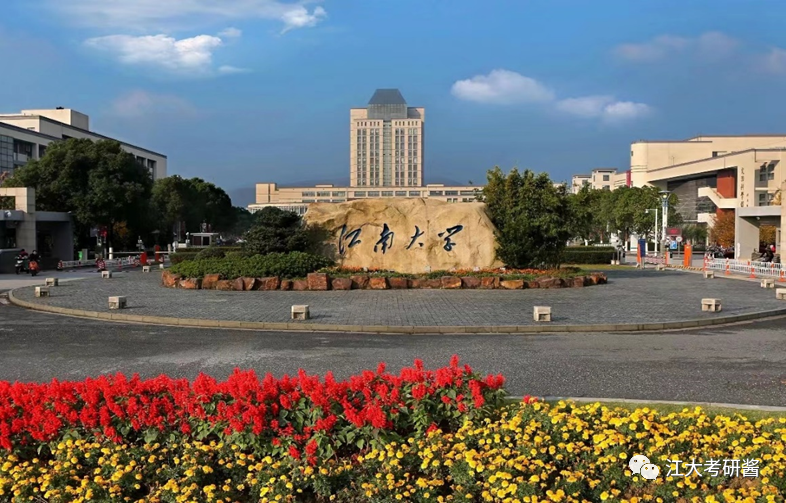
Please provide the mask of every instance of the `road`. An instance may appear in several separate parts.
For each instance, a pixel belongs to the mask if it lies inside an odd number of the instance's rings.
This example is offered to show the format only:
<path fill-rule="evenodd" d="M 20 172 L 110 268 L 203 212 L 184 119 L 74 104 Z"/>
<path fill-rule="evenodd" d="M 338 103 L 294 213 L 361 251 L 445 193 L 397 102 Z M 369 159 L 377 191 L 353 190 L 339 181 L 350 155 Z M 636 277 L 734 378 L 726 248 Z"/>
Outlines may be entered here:
<path fill-rule="evenodd" d="M 513 395 L 610 397 L 614 398 L 716 402 L 786 406 L 786 319 L 680 332 L 644 333 L 509 335 L 395 335 L 284 333 L 168 327 L 108 323 L 29 311 L 0 302 L 0 380 L 44 381 L 52 379 L 79 379 L 104 373 L 122 372 L 153 376 L 163 373 L 178 377 L 194 378 L 201 371 L 224 379 L 235 367 L 255 369 L 258 373 L 291 374 L 302 368 L 311 373 L 323 374 L 330 369 L 341 378 L 384 361 L 395 370 L 420 357 L 430 367 L 445 365 L 453 353 L 480 372 L 505 374 L 508 389 Z"/>

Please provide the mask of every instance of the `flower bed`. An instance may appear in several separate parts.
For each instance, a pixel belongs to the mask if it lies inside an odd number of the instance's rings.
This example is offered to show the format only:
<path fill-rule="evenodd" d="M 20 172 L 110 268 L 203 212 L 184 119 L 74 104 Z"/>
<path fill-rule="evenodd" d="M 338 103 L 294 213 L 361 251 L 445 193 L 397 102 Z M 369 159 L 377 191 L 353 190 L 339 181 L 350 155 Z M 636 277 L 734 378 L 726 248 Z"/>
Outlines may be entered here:
<path fill-rule="evenodd" d="M 501 377 L 480 378 L 454 360 L 448 368 L 429 373 L 417 365 L 394 377 L 379 369 L 340 382 L 318 381 L 308 376 L 278 380 L 267 378 L 261 382 L 247 373 L 234 374 L 225 384 L 203 377 L 192 384 L 163 378 L 146 381 L 120 380 L 120 394 L 101 380 L 43 385 L 5 384 L 0 391 L 0 426 L 12 444 L 0 463 L 0 501 L 303 501 L 310 502 L 409 501 L 413 502 L 478 501 L 630 501 L 781 501 L 786 488 L 786 418 L 751 421 L 743 417 L 708 416 L 698 408 L 663 415 L 646 408 L 633 411 L 561 402 L 555 406 L 527 399 L 522 403 L 500 408 Z M 759 459 L 756 476 L 714 476 L 703 472 L 686 477 L 666 477 L 670 459 L 692 461 Z M 662 470 L 659 478 L 650 481 L 631 473 L 627 463 L 633 454 L 644 454 Z M 294 414 L 274 427 L 273 404 L 281 411 L 303 411 L 303 424 L 311 428 L 308 440 L 294 438 L 306 431 Z M 207 436 L 197 427 L 185 433 L 169 424 L 212 424 Z M 241 432 L 225 420 L 210 423 L 218 413 L 235 420 Z M 255 422 L 261 404 L 266 404 L 261 425 Z M 131 417 L 129 413 L 133 397 L 138 408 Z M 141 427 L 135 430 L 129 418 L 136 418 Z M 441 427 L 433 422 L 439 416 L 445 420 Z M 328 410 L 336 417 L 328 426 Z M 154 417 L 169 416 L 161 424 Z"/>
<path fill-rule="evenodd" d="M 310 290 L 314 291 L 364 289 L 382 290 L 387 289 L 511 289 L 584 287 L 608 282 L 605 274 L 596 272 L 590 273 L 577 268 L 567 268 L 551 270 L 513 270 L 509 269 L 481 270 L 437 271 L 421 275 L 405 274 L 386 271 L 339 268 L 322 269 L 318 272 L 307 274 L 305 279 L 291 279 L 279 276 L 259 277 L 239 277 L 229 280 L 225 274 L 207 274 L 201 277 L 189 277 L 181 274 L 185 270 L 174 268 L 162 274 L 162 285 L 171 288 L 231 290 L 239 291 L 262 290 Z"/>

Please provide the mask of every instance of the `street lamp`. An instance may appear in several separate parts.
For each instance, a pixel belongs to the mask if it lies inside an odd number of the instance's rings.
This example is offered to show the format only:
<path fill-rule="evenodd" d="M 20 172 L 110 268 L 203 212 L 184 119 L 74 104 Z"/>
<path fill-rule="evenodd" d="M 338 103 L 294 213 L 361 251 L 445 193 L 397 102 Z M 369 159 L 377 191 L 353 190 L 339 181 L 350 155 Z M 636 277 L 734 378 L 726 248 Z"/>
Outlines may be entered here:
<path fill-rule="evenodd" d="M 662 237 L 661 239 L 664 245 L 664 252 L 667 253 L 666 246 L 666 236 L 668 217 L 669 200 L 670 192 L 668 191 L 660 191 L 659 194 L 661 198 L 662 204 Z"/>
<path fill-rule="evenodd" d="M 652 209 L 645 209 L 645 213 L 648 214 L 652 211 L 656 212 L 655 213 L 655 223 L 654 228 L 655 240 L 654 238 L 655 246 L 655 250 L 656 256 L 658 253 L 658 249 L 659 251 L 658 244 L 659 239 L 658 234 L 658 208 L 654 208 Z"/>

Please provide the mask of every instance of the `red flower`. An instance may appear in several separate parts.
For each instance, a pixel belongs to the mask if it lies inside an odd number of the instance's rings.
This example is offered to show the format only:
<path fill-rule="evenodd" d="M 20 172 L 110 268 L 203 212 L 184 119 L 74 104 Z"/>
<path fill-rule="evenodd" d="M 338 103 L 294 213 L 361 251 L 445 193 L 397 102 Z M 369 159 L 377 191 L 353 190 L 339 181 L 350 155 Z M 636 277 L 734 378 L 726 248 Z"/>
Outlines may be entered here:
<path fill-rule="evenodd" d="M 318 445 L 316 441 L 312 440 L 306 445 L 305 450 L 306 455 L 310 457 L 315 455 L 318 449 Z"/>
<path fill-rule="evenodd" d="M 298 460 L 302 457 L 298 449 L 294 446 L 290 446 L 289 449 L 289 453 L 291 457 Z"/>
<path fill-rule="evenodd" d="M 441 397 L 441 401 L 445 404 L 449 404 L 451 403 L 451 399 L 448 396 L 444 395 Z"/>

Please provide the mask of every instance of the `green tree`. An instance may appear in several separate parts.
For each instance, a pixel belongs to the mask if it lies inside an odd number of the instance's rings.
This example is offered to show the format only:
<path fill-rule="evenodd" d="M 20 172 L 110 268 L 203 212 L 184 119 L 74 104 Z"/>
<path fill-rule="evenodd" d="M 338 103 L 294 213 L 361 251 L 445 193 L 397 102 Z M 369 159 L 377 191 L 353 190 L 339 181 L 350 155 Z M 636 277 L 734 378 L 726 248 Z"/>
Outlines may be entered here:
<path fill-rule="evenodd" d="M 305 225 L 300 217 L 295 213 L 281 210 L 274 207 L 267 207 L 253 214 L 253 225 L 244 236 L 244 249 L 251 253 L 264 255 L 269 253 L 298 251 L 319 254 L 323 253 L 323 243 L 328 237 L 327 233 L 322 227 Z"/>
<path fill-rule="evenodd" d="M 550 266 L 559 266 L 561 259 L 561 255 L 572 233 L 575 220 L 571 213 L 571 207 L 565 186 L 555 187 L 546 173 L 536 174 L 527 169 L 522 174 L 515 168 L 506 176 L 498 166 L 486 174 L 488 180 L 480 199 L 487 204 L 487 211 L 496 228 L 498 258 L 508 266 L 518 268 Z"/>
<path fill-rule="evenodd" d="M 42 211 L 69 211 L 73 216 L 78 236 L 86 237 L 90 227 L 103 226 L 108 229 L 108 242 L 112 243 L 114 225 L 122 221 L 132 233 L 144 233 L 149 201 L 153 183 L 148 170 L 137 162 L 133 155 L 124 151 L 118 142 L 109 140 L 68 139 L 51 145 L 41 159 L 31 161 L 15 171 L 14 175 L 6 182 L 8 186 L 31 187 L 36 190 L 36 208 Z"/>
<path fill-rule="evenodd" d="M 161 240 L 167 243 L 171 236 L 171 232 L 176 232 L 183 223 L 188 232 L 200 232 L 202 223 L 208 223 L 214 232 L 231 231 L 235 224 L 237 217 L 236 209 L 231 205 L 231 200 L 224 190 L 199 178 L 185 179 L 177 175 L 156 180 L 152 192 L 151 205 L 156 215 L 162 236 Z"/>
<path fill-rule="evenodd" d="M 234 216 L 235 223 L 229 232 L 230 236 L 241 236 L 246 233 L 250 229 L 254 222 L 254 215 L 245 208 L 236 206 L 234 208 L 235 218 Z"/>

